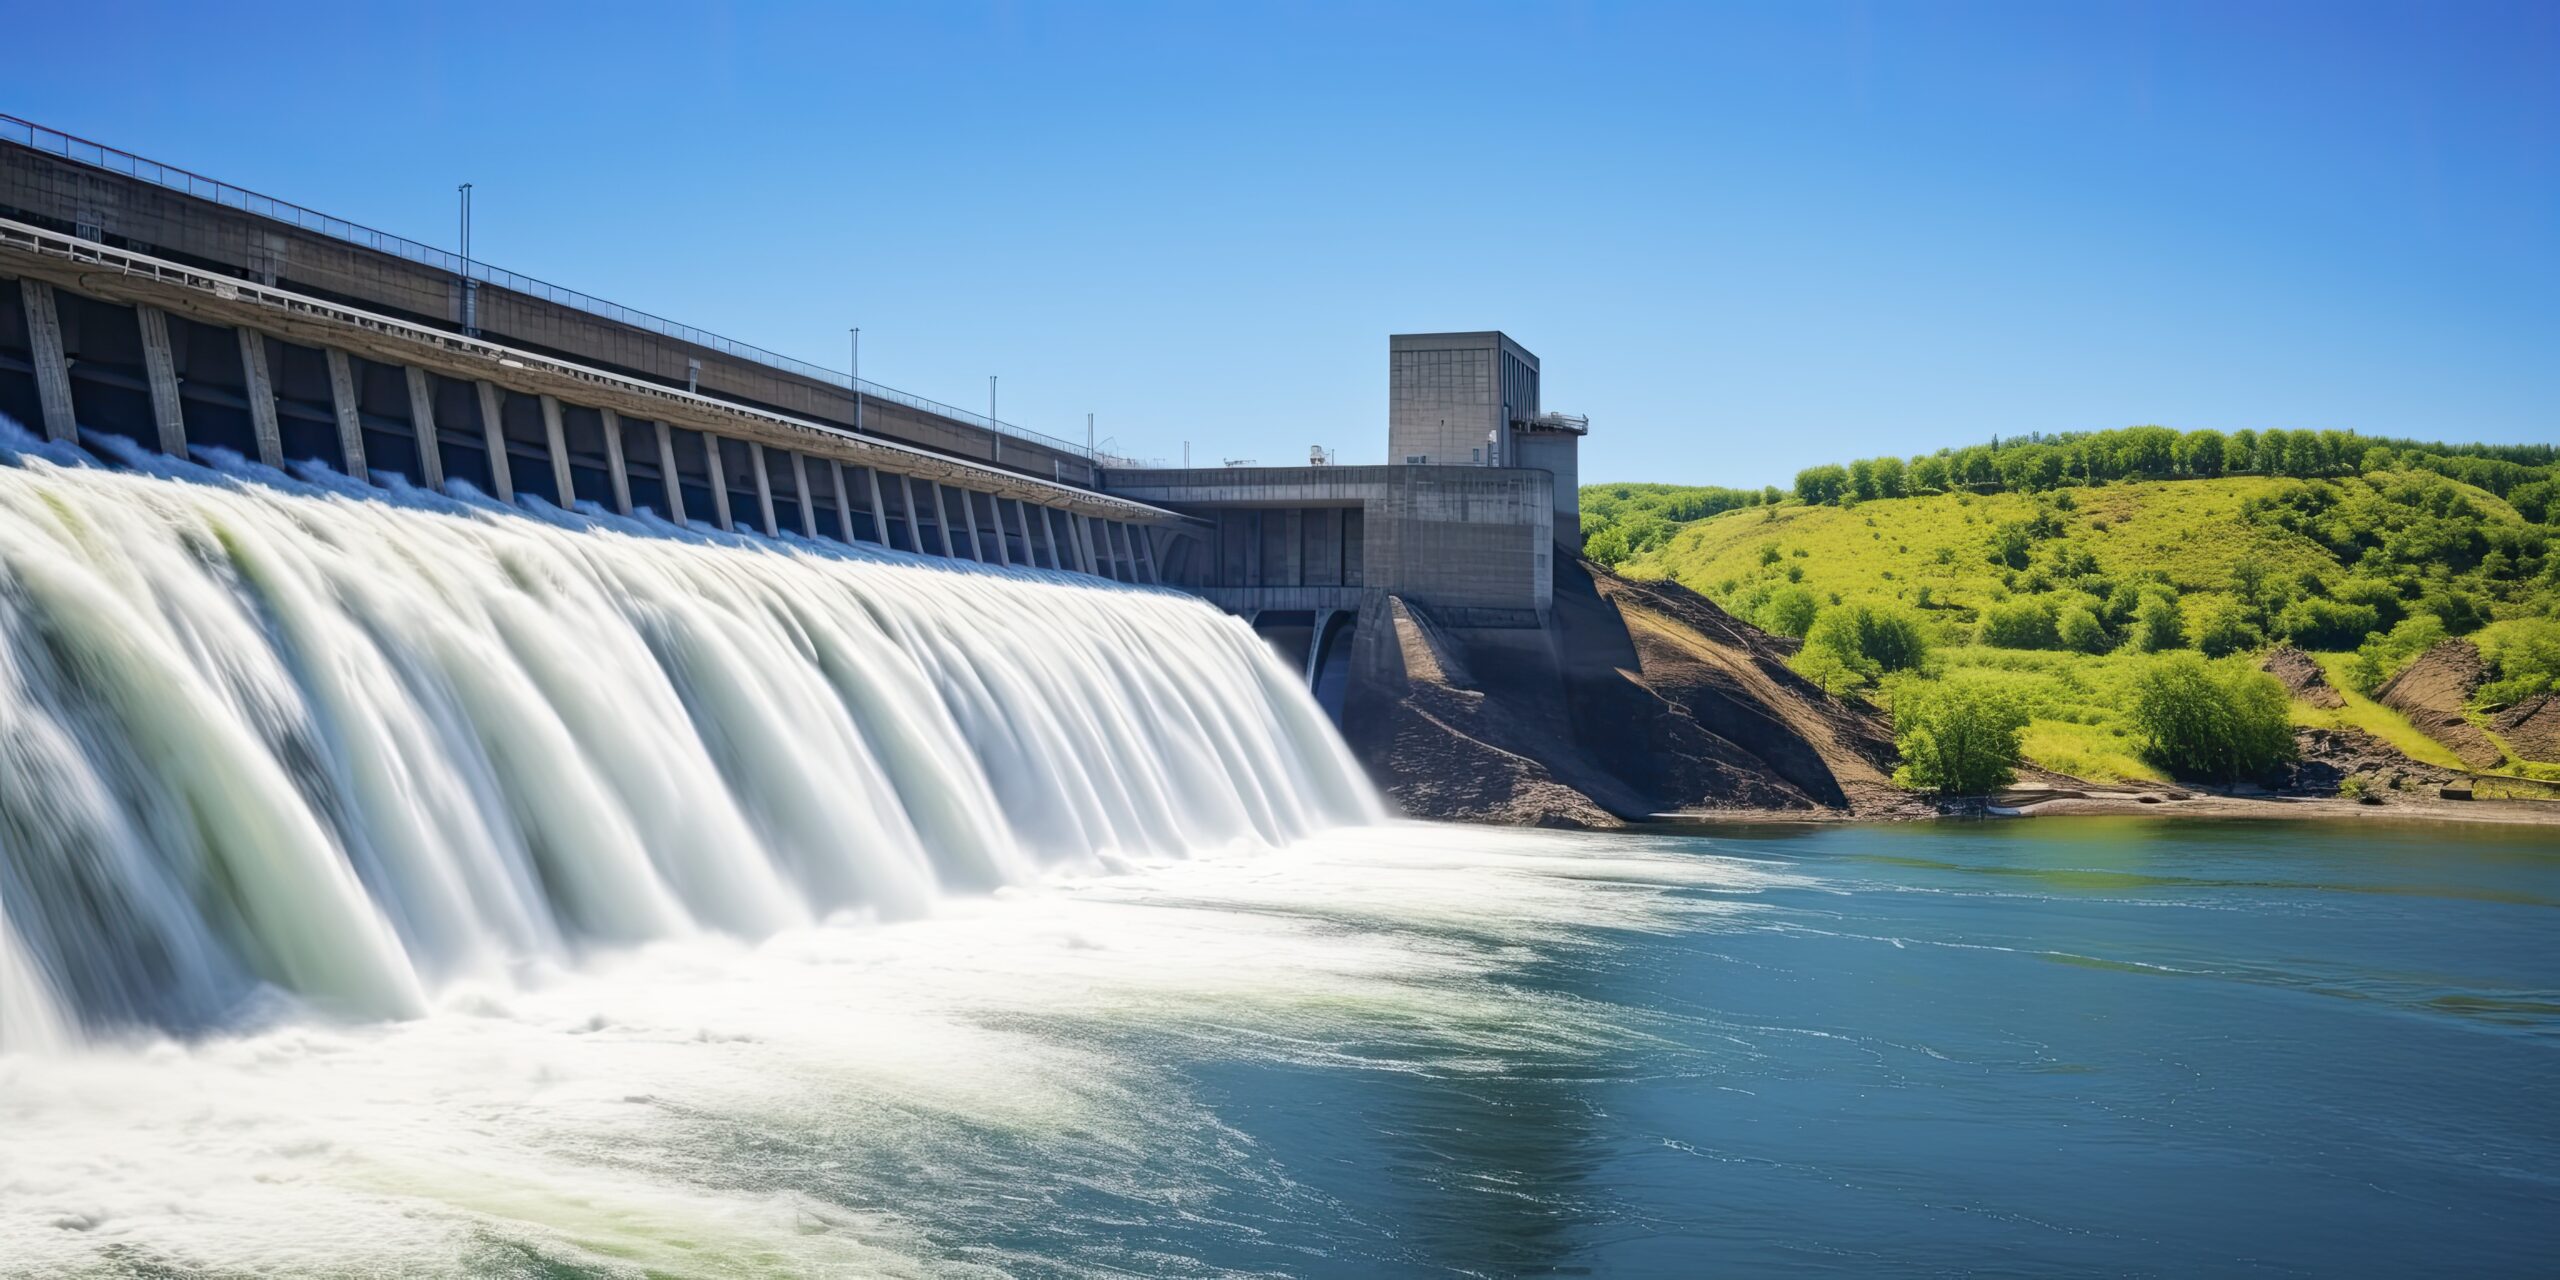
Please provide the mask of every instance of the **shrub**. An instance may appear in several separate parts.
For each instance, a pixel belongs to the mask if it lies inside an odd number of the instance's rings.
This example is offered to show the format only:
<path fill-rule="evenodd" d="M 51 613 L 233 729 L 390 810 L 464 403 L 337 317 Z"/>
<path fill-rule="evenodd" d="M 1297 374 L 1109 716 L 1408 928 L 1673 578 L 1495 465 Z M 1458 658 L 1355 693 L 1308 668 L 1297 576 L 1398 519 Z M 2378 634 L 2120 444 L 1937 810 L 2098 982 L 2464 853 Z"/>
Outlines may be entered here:
<path fill-rule="evenodd" d="M 2050 649 L 2058 647 L 2060 642 L 2054 605 L 2050 600 L 2034 597 L 2022 597 L 1990 605 L 1983 613 L 1980 634 L 1982 643 L 1995 647 L 2021 649 Z"/>
<path fill-rule="evenodd" d="M 2484 653 L 2496 671 L 2497 678 L 2483 685 L 2474 699 L 2483 708 L 2496 709 L 2560 687 L 2560 623 L 2543 618 L 2512 624 L 2494 641 L 2483 645 Z"/>
<path fill-rule="evenodd" d="M 1925 657 L 1929 646 L 1918 618 L 1896 605 L 1863 601 L 1823 611 L 1807 635 L 1807 651 L 1824 650 L 1868 677 L 1916 668 Z"/>
<path fill-rule="evenodd" d="M 2029 716 L 2010 685 L 1996 677 L 1969 673 L 1930 683 L 1906 680 L 1894 690 L 1893 723 L 1902 763 L 1893 777 L 1899 785 L 1946 795 L 1980 795 L 2011 782 L 2020 756 L 2020 734 Z"/>
<path fill-rule="evenodd" d="M 1806 636 L 1814 624 L 1820 604 L 1811 590 L 1797 585 L 1789 585 L 1773 592 L 1754 613 L 1755 622 L 1765 631 L 1800 638 Z"/>
<path fill-rule="evenodd" d="M 2335 650 L 2355 645 L 2380 626 L 2379 613 L 2372 605 L 2344 603 L 2336 600 L 2305 596 L 2286 606 L 2277 616 L 2275 629 L 2295 645 L 2309 649 Z"/>
<path fill-rule="evenodd" d="M 2132 634 L 2136 647 L 2145 652 L 2159 652 L 2183 647 L 2185 643 L 2184 627 L 2179 607 L 2173 597 L 2164 593 L 2144 593 L 2134 613 Z"/>
<path fill-rule="evenodd" d="M 2257 648 L 2264 643 L 2264 636 L 2250 618 L 2248 611 L 2237 602 L 2225 598 L 2209 601 L 2199 613 L 2194 636 L 2196 648 L 2209 657 L 2220 657 Z"/>
<path fill-rule="evenodd" d="M 2369 696 L 2413 657 L 2445 639 L 2446 632 L 2440 620 L 2431 614 L 2421 614 L 2403 620 L 2386 633 L 2368 637 L 2346 664 L 2345 678 L 2350 687 Z"/>
<path fill-rule="evenodd" d="M 2056 617 L 2057 638 L 2062 647 L 2076 652 L 2092 654 L 2105 652 L 2110 646 L 2105 626 L 2089 608 L 2075 604 L 2061 609 Z"/>
<path fill-rule="evenodd" d="M 2273 677 L 2238 660 L 2210 662 L 2197 654 L 2178 652 L 2156 656 L 2133 678 L 2131 718 L 2149 759 L 2174 774 L 2234 781 L 2262 774 L 2295 755 L 2284 687 Z"/>

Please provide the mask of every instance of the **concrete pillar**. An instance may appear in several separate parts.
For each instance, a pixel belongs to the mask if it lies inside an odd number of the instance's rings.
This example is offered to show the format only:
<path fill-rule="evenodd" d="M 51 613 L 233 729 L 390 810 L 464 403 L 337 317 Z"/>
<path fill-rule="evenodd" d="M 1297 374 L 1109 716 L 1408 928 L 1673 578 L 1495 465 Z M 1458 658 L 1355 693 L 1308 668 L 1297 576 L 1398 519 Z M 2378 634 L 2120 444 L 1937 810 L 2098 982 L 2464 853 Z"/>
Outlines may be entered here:
<path fill-rule="evenodd" d="M 760 442 L 748 441 L 760 517 L 760 527 L 767 537 L 779 536 L 766 453 Z"/>
<path fill-rule="evenodd" d="M 851 519 L 851 506 L 847 487 L 849 480 L 845 467 L 840 461 L 830 460 L 828 464 L 832 469 L 834 502 L 839 519 L 839 529 L 842 540 L 848 544 L 860 541 Z"/>
<path fill-rule="evenodd" d="M 599 410 L 605 441 L 607 465 L 613 508 L 617 514 L 627 516 L 632 513 L 627 464 L 618 413 L 609 408 Z"/>
<path fill-rule="evenodd" d="M 671 428 L 665 421 L 657 421 L 655 425 L 655 436 L 663 484 L 668 505 L 667 518 L 681 526 L 687 522 L 684 497 L 681 491 L 681 480 L 672 446 Z"/>
<path fill-rule="evenodd" d="M 919 510 L 915 493 L 915 477 L 905 475 L 901 480 L 903 514 L 910 534 L 911 548 L 918 554 L 927 554 L 920 530 Z"/>
<path fill-rule="evenodd" d="M 928 482 L 932 493 L 942 551 L 945 558 L 957 558 L 946 506 L 943 496 L 943 486 L 937 482 Z"/>
<path fill-rule="evenodd" d="M 883 502 L 878 470 L 874 467 L 863 467 L 866 476 L 875 536 L 880 546 L 887 547 L 890 542 L 887 523 L 887 513 Z"/>
<path fill-rule="evenodd" d="M 1133 547 L 1133 527 L 1124 522 L 1113 522 L 1110 527 L 1116 535 L 1118 546 L 1114 549 L 1125 581 L 1138 582 L 1137 560 Z"/>
<path fill-rule="evenodd" d="M 560 405 L 556 397 L 545 394 L 539 397 L 547 447 L 550 457 L 558 503 L 564 509 L 573 509 L 576 499 L 573 474 L 566 445 Z"/>
<path fill-rule="evenodd" d="M 237 333 L 244 376 L 244 393 L 252 418 L 254 434 L 261 463 L 281 468 L 283 461 L 277 411 L 263 335 L 251 329 L 238 328 Z"/>
<path fill-rule="evenodd" d="M 172 456 L 185 457 L 187 451 L 183 410 L 165 312 L 147 305 L 140 305 L 137 310 L 153 413 L 161 451 Z"/>
<path fill-rule="evenodd" d="M 719 445 L 719 438 L 706 432 L 703 436 L 706 454 L 706 471 L 714 501 L 715 526 L 725 531 L 734 529 L 728 490 L 726 486 L 724 463 Z"/>
<path fill-rule="evenodd" d="M 1130 531 L 1138 550 L 1143 580 L 1152 584 L 1161 584 L 1152 530 L 1141 526 L 1131 525 Z"/>
<path fill-rule="evenodd" d="M 803 535 L 812 539 L 816 538 L 814 503 L 809 484 L 805 456 L 795 451 L 791 455 L 794 481 L 797 489 L 798 505 Z M 841 491 L 839 486 L 838 494 L 841 501 Z"/>
<path fill-rule="evenodd" d="M 1028 567 L 1039 567 L 1039 559 L 1037 549 L 1030 530 L 1026 503 L 1018 499 L 1013 504 L 1019 533 L 1025 546 L 1025 562 Z M 999 519 L 1001 515 L 1001 500 L 999 500 Z"/>
<path fill-rule="evenodd" d="M 504 438 L 502 412 L 503 393 L 486 379 L 476 382 L 477 399 L 494 492 L 499 502 L 513 504 L 514 498 L 511 471 Z"/>
<path fill-rule="evenodd" d="M 1087 568 L 1087 572 L 1096 576 L 1109 576 L 1095 554 L 1093 530 L 1094 518 L 1089 516 L 1071 516 L 1078 528 L 1078 539 Z"/>
<path fill-rule="evenodd" d="M 441 491 L 444 483 L 439 436 L 427 372 L 417 367 L 406 367 L 405 373 L 413 432 L 420 459 L 421 481 L 428 490 Z"/>
<path fill-rule="evenodd" d="M 997 563 L 1009 568 L 1012 563 L 1009 548 L 1002 525 L 1002 510 L 1001 499 L 989 494 L 993 530 L 993 538 L 997 553 Z M 974 530 L 974 496 L 969 500 L 973 513 L 972 526 Z"/>
<path fill-rule="evenodd" d="M 1310 689 L 1314 688 L 1317 676 L 1321 668 L 1327 628 L 1340 611 L 1332 609 L 1317 610 L 1310 637 L 1304 673 L 1305 683 Z"/>
<path fill-rule="evenodd" d="M 68 364 L 52 285 L 43 281 L 20 279 L 22 306 L 28 331 L 43 424 L 48 440 L 76 443 L 77 433 L 74 405 L 68 378 Z"/>
<path fill-rule="evenodd" d="M 1068 571 L 1075 570 L 1074 557 L 1066 552 L 1060 541 L 1057 531 L 1056 513 L 1054 509 L 1045 505 L 1041 506 L 1043 537 L 1049 548 L 1054 567 Z"/>
<path fill-rule="evenodd" d="M 341 444 L 345 474 L 358 481 L 369 481 L 357 395 L 349 359 L 345 352 L 329 347 L 325 355 L 331 389 L 333 408 Z"/>

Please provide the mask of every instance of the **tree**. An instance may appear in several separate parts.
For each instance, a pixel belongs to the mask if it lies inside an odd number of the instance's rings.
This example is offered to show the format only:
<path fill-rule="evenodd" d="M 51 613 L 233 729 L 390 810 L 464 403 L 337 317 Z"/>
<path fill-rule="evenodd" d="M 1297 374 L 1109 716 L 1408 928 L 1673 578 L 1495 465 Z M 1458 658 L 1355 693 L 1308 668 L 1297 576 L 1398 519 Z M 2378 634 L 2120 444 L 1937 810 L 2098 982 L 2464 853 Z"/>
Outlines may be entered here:
<path fill-rule="evenodd" d="M 2197 654 L 2180 651 L 2155 656 L 2133 679 L 2131 718 L 2148 759 L 2175 774 L 2234 782 L 2261 775 L 2295 756 L 2284 685 L 2238 658 L 2211 662 Z"/>
<path fill-rule="evenodd" d="M 2208 657 L 2219 657 L 2255 649 L 2264 642 L 2263 632 L 2256 626 L 2246 608 L 2227 597 L 2218 597 L 2209 601 L 2199 612 L 2194 630 L 2195 647 Z"/>
<path fill-rule="evenodd" d="M 2147 592 L 2141 598 L 2134 612 L 2132 632 L 2136 647 L 2145 652 L 2159 652 L 2184 647 L 2185 637 L 2180 610 L 2174 597 L 2161 592 Z"/>
<path fill-rule="evenodd" d="M 1754 614 L 1755 618 L 1762 629 L 1773 633 L 1801 638 L 1809 633 L 1819 612 L 1819 602 L 1813 590 L 1797 585 L 1789 585 L 1775 590 Z"/>
<path fill-rule="evenodd" d="M 1899 785 L 1946 795 L 1980 795 L 2011 783 L 2020 754 L 2020 734 L 2029 717 L 2010 687 L 1976 672 L 1933 683 L 1906 680 L 1896 688 L 1893 699 L 1893 723 L 1902 763 L 1893 776 Z"/>
<path fill-rule="evenodd" d="M 1980 628 L 1981 643 L 1996 647 L 2018 649 L 2053 649 L 2060 643 L 2055 607 L 2050 600 L 2040 597 L 2019 597 L 1989 605 L 1983 612 Z"/>
<path fill-rule="evenodd" d="M 1858 502 L 1868 501 L 1882 496 L 1878 490 L 1875 463 L 1870 459 L 1857 459 L 1848 464 L 1848 484 L 1847 493 L 1850 500 Z"/>
<path fill-rule="evenodd" d="M 1951 485 L 1949 463 L 1945 456 L 1929 455 L 1913 459 L 1908 466 L 1906 481 L 1907 492 L 1916 493 L 1945 492 Z"/>
<path fill-rule="evenodd" d="M 1806 649 L 1825 649 L 1844 663 L 1870 676 L 1913 669 L 1925 658 L 1929 646 L 1922 625 L 1914 615 L 1895 605 L 1880 602 L 1860 601 L 1822 611 L 1807 634 Z"/>
<path fill-rule="evenodd" d="M 2179 443 L 2179 463 L 2190 475 L 2206 478 L 2219 476 L 2223 472 L 2226 447 L 2226 439 L 2220 432 L 2209 429 L 2200 429 L 2184 434 Z"/>
<path fill-rule="evenodd" d="M 1892 456 L 1875 458 L 1872 464 L 1877 496 L 1884 498 L 1896 498 L 1904 496 L 1908 490 L 1905 464 L 1901 458 Z"/>
<path fill-rule="evenodd" d="M 2094 613 L 2085 606 L 2074 604 L 2059 610 L 2055 620 L 2057 639 L 2063 648 L 2082 653 L 2102 653 L 2109 647 L 2105 627 Z"/>
<path fill-rule="evenodd" d="M 1831 463 L 1801 470 L 1795 478 L 1794 491 L 1797 498 L 1810 506 L 1837 502 L 1848 486 L 1849 476 L 1845 468 Z"/>

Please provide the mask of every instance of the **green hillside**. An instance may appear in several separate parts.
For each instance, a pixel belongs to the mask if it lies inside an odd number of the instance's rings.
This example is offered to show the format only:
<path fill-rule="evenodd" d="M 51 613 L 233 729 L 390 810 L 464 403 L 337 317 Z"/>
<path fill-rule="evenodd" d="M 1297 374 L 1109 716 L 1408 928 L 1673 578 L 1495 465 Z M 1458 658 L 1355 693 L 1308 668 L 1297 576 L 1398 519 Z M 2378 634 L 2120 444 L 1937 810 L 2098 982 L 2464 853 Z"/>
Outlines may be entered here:
<path fill-rule="evenodd" d="M 1954 680 L 1996 689 L 2019 706 L 2027 761 L 2092 779 L 2164 776 L 2182 763 L 2141 730 L 2131 710 L 2166 653 L 2191 650 L 2234 667 L 2279 642 L 2314 651 L 2351 700 L 2346 710 L 2293 706 L 2296 724 L 2362 727 L 2438 764 L 2446 752 L 2362 692 L 2443 636 L 2475 636 L 2494 668 L 2476 715 L 2552 688 L 2560 669 L 2560 569 L 2547 519 L 2560 515 L 2560 472 L 2547 449 L 2461 450 L 2309 433 L 2311 452 L 2294 451 L 2280 432 L 2266 471 L 2230 475 L 2226 459 L 2255 467 L 2264 450 L 2255 436 L 2241 449 L 2215 435 L 2208 463 L 2175 433 L 2150 428 L 1810 469 L 1791 492 L 1629 484 L 1586 486 L 1584 532 L 1593 556 L 1630 578 L 1675 580 L 1768 630 L 1813 638 L 1796 661 L 1808 677 L 1890 707 L 1899 689 Z M 1928 651 L 1925 660 L 1905 661 L 1893 628 L 1908 625 Z"/>

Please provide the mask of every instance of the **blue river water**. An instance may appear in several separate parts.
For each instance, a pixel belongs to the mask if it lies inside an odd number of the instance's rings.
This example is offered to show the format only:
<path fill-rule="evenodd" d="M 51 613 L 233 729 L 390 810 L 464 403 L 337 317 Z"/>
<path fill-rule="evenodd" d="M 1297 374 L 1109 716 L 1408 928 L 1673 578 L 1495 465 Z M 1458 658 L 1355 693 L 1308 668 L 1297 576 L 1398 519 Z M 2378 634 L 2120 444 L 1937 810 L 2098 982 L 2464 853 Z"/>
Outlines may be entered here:
<path fill-rule="evenodd" d="M 986 1239 L 1055 1261 L 1178 1271 L 1232 1269 L 1301 1274 L 2549 1275 L 2560 1257 L 2560 845 L 2547 830 L 2481 826 L 2220 824 L 2077 818 L 1992 824 L 1739 830 L 1643 841 L 1651 847 L 1783 868 L 1796 883 L 1759 892 L 1742 917 L 1537 949 L 1506 980 L 1641 1015 L 1646 1042 L 1561 1062 L 1528 1045 L 1493 1068 L 1440 1073 L 1204 1060 L 1182 1072 L 1263 1174 L 1181 1214 L 1113 1217 L 1109 1196 L 1067 1197 Z"/>

